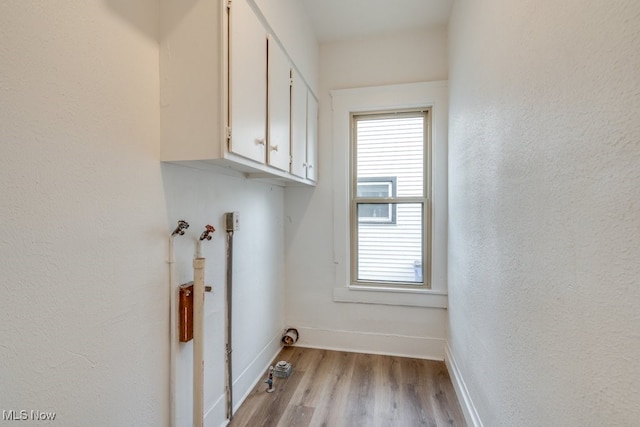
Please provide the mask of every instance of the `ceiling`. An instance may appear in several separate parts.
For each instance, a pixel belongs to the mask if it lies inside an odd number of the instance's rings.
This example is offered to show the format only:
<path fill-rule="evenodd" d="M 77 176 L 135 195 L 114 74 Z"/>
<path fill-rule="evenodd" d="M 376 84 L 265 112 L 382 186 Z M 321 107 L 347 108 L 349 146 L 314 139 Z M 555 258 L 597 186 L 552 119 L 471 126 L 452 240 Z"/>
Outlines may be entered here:
<path fill-rule="evenodd" d="M 385 34 L 402 31 L 425 29 L 432 27 L 447 24 L 453 0 L 302 0 L 309 14 L 315 34 L 320 42 L 331 42 L 354 38 Z"/>

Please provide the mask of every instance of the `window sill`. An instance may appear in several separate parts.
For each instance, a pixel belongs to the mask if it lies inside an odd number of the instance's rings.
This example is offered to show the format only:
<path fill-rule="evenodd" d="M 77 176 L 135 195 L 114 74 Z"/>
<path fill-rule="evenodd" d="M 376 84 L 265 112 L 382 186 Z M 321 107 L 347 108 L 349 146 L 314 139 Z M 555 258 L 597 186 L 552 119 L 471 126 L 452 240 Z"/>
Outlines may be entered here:
<path fill-rule="evenodd" d="M 352 286 L 344 287 L 334 288 L 333 295 L 334 302 L 374 304 L 385 305 L 436 308 L 442 308 L 446 309 L 448 305 L 448 297 L 446 293 L 441 291 L 420 289 L 421 290 L 407 289 Z"/>

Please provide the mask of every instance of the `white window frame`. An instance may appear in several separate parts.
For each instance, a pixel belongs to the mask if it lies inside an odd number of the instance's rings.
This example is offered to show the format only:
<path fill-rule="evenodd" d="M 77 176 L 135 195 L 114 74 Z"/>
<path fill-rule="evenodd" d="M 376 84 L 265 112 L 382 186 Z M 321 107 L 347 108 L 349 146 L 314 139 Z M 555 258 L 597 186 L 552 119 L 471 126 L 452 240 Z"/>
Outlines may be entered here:
<path fill-rule="evenodd" d="M 447 308 L 447 142 L 448 90 L 446 81 L 430 82 L 336 90 L 331 91 L 333 114 L 334 242 L 334 262 L 336 269 L 336 285 L 333 293 L 334 301 L 443 308 Z M 431 287 L 412 288 L 406 287 L 364 286 L 351 283 L 350 267 L 351 263 L 350 192 L 350 131 L 351 115 L 391 110 L 424 108 L 431 108 L 431 177 L 430 230 L 425 235 L 430 237 L 429 263 L 431 267 L 425 280 Z"/>
<path fill-rule="evenodd" d="M 351 187 L 350 198 L 351 214 L 350 235 L 351 249 L 350 256 L 351 262 L 350 285 L 355 287 L 368 286 L 416 289 L 421 288 L 431 288 L 428 280 L 430 243 L 430 229 L 429 225 L 430 217 L 429 200 L 431 192 L 429 185 L 430 181 L 431 121 L 431 113 L 430 108 L 420 107 L 422 108 L 408 110 L 404 109 L 398 110 L 382 111 L 374 113 L 351 113 L 351 121 L 350 154 L 351 158 L 350 167 L 350 183 Z M 424 118 L 422 178 L 422 192 L 420 196 L 414 195 L 410 197 L 405 196 L 399 197 L 395 193 L 384 198 L 372 197 L 361 197 L 357 195 L 356 186 L 360 184 L 357 175 L 357 129 L 356 122 L 360 120 L 405 117 L 415 117 L 420 115 Z M 422 205 L 422 228 L 421 232 L 422 242 L 422 255 L 420 261 L 421 266 L 427 274 L 421 282 L 399 282 L 366 280 L 358 278 L 359 251 L 358 242 L 358 225 L 362 223 L 357 215 L 357 207 L 359 203 L 366 202 L 367 198 L 374 202 L 386 199 L 393 203 L 394 208 L 404 203 Z M 387 224 L 395 224 L 395 221 L 387 221 Z"/>

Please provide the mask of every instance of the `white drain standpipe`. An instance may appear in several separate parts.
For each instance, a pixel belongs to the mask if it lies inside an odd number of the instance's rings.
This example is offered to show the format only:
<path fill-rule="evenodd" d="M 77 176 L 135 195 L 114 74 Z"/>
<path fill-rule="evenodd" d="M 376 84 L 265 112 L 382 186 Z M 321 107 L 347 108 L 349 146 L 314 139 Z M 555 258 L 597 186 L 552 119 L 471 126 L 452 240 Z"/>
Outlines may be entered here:
<path fill-rule="evenodd" d="M 193 290 L 193 423 L 194 427 L 202 427 L 204 420 L 204 317 L 203 312 L 205 289 L 204 280 L 205 258 L 200 257 L 193 260 L 194 275 Z"/>
<path fill-rule="evenodd" d="M 205 273 L 205 259 L 201 254 L 201 245 L 203 241 L 212 239 L 211 233 L 216 230 L 213 226 L 207 224 L 196 245 L 196 257 L 193 261 L 194 276 L 193 287 L 193 423 L 194 427 L 202 427 L 204 423 L 204 312 L 205 291 L 207 290 L 204 277 Z"/>

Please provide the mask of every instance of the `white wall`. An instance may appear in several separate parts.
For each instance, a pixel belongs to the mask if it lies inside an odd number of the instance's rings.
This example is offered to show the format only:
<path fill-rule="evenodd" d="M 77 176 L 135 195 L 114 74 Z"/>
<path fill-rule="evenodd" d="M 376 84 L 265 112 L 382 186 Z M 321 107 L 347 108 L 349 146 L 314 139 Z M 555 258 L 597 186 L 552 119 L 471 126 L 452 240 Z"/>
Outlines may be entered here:
<path fill-rule="evenodd" d="M 430 31 L 418 31 L 386 36 L 371 37 L 320 44 L 320 88 L 321 94 L 320 103 L 327 107 L 331 104 L 321 100 L 329 100 L 327 90 L 372 86 L 377 86 L 447 79 L 447 33 L 445 28 L 437 28 Z M 320 116 L 321 120 L 330 117 L 325 113 Z M 324 133 L 320 128 L 321 138 Z"/>
<path fill-rule="evenodd" d="M 213 293 L 205 296 L 205 425 L 218 427 L 226 418 L 224 349 L 225 319 L 225 263 L 226 235 L 223 220 L 224 212 L 238 211 L 240 215 L 239 230 L 234 233 L 233 286 L 233 358 L 234 402 L 236 407 L 279 351 L 284 322 L 284 222 L 283 218 L 284 190 L 280 187 L 249 180 L 240 176 L 231 176 L 170 164 L 162 164 L 162 172 L 170 224 L 174 227 L 179 219 L 187 220 L 190 226 L 185 235 L 174 238 L 176 261 L 176 279 L 179 284 L 193 280 L 192 262 L 196 251 L 196 243 L 206 224 L 212 225 L 216 228 L 211 241 L 202 242 L 201 253 L 206 258 L 205 283 L 213 287 Z M 192 426 L 192 372 L 193 342 L 179 344 L 176 363 L 177 395 L 176 417 L 178 426 Z"/>
<path fill-rule="evenodd" d="M 166 251 L 167 220 L 158 155 L 159 128 L 158 89 L 157 2 L 145 0 L 136 2 L 59 1 L 53 2 L 2 1 L 0 12 L 0 216 L 0 410 L 56 411 L 56 424 L 66 426 L 165 425 L 168 421 L 168 313 Z"/>
<path fill-rule="evenodd" d="M 442 357 L 441 351 L 447 312 L 441 309 L 364 304 L 339 303 L 333 302 L 333 289 L 337 286 L 334 259 L 333 225 L 332 124 L 330 90 L 346 88 L 416 82 L 445 79 L 447 75 L 446 32 L 444 28 L 431 31 L 402 34 L 393 37 L 362 39 L 320 45 L 320 87 L 319 140 L 320 159 L 319 182 L 316 188 L 286 188 L 285 193 L 285 262 L 286 268 L 285 323 L 300 328 L 300 345 L 397 354 L 418 348 L 422 357 Z"/>
<path fill-rule="evenodd" d="M 191 280 L 195 240 L 209 222 L 217 228 L 212 241 L 204 243 L 202 253 L 207 259 L 206 279 L 215 291 L 206 297 L 205 396 L 208 426 L 224 423 L 224 362 L 223 339 L 224 233 L 221 221 L 222 212 L 238 210 L 241 215 L 241 228 L 235 236 L 234 379 L 237 404 L 278 349 L 283 323 L 284 250 L 283 190 L 264 183 L 159 163 L 158 5 L 153 1 L 114 1 L 0 2 L 0 196 L 0 385 L 0 410 L 56 411 L 56 423 L 64 426 L 169 425 L 169 300 L 167 250 L 169 234 L 179 218 L 192 223 L 187 235 L 176 239 L 176 268 L 179 283 Z M 184 344 L 178 353 L 179 426 L 191 425 L 191 344 Z"/>
<path fill-rule="evenodd" d="M 481 422 L 488 426 L 593 425 L 636 425 L 640 416 L 640 364 L 640 285 L 640 72 L 640 3 L 634 0 L 609 2 L 484 0 L 456 2 L 450 26 L 450 119 L 449 266 L 450 342 L 452 352 Z"/>

